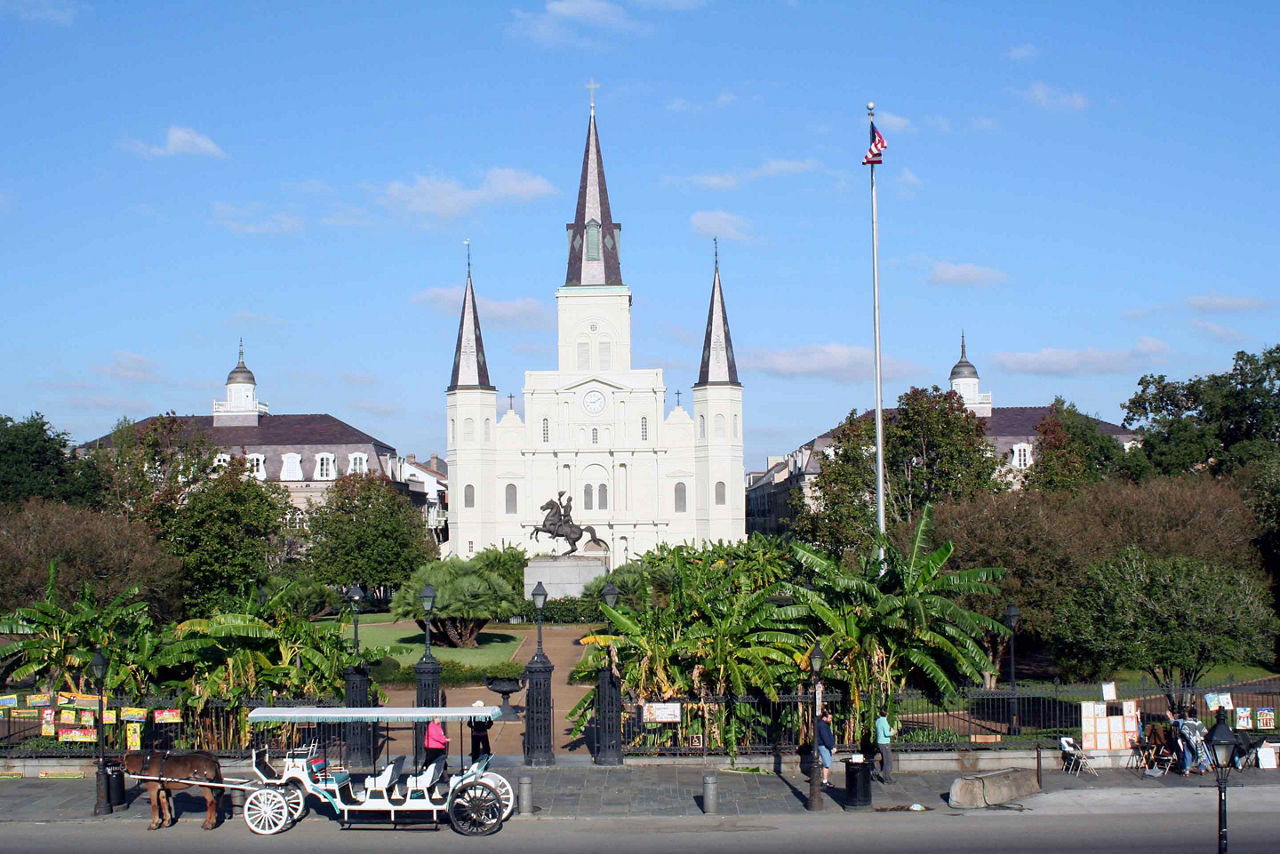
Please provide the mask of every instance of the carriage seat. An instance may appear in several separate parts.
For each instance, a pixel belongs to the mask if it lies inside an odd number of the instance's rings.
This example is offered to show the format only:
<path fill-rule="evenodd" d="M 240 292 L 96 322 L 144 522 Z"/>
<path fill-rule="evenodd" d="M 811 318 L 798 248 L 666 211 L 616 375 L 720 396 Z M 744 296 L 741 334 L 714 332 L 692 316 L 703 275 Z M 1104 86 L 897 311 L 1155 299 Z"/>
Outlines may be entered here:
<path fill-rule="evenodd" d="M 446 757 L 442 756 L 432 762 L 422 773 L 408 777 L 406 781 L 408 790 L 428 790 L 440 780 L 446 764 Z"/>
<path fill-rule="evenodd" d="M 318 785 L 329 785 L 340 786 L 349 781 L 349 775 L 346 771 L 335 768 L 330 770 L 326 757 L 320 756 L 315 756 L 307 761 L 306 766 L 312 782 Z"/>
<path fill-rule="evenodd" d="M 406 755 L 397 755 L 392 758 L 376 777 L 365 778 L 365 791 L 379 790 L 386 791 L 391 789 L 400 777 L 407 759 Z"/>

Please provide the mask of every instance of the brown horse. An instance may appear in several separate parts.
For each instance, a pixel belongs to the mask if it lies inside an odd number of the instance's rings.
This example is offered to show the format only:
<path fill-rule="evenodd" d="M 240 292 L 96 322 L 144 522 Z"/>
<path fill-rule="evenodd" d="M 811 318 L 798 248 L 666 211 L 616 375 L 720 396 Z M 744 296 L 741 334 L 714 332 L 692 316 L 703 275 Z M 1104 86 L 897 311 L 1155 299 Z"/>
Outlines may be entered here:
<path fill-rule="evenodd" d="M 147 830 L 154 830 L 164 826 L 172 826 L 174 820 L 171 798 L 171 792 L 201 785 L 197 782 L 176 782 L 180 780 L 203 781 L 220 784 L 223 780 L 218 760 L 207 752 L 173 753 L 154 751 L 132 751 L 123 756 L 123 769 L 133 776 L 162 777 L 164 781 L 144 780 L 151 803 L 152 822 Z M 201 827 L 206 830 L 214 829 L 218 820 L 222 789 L 206 784 L 203 789 L 207 807 L 207 816 Z"/>

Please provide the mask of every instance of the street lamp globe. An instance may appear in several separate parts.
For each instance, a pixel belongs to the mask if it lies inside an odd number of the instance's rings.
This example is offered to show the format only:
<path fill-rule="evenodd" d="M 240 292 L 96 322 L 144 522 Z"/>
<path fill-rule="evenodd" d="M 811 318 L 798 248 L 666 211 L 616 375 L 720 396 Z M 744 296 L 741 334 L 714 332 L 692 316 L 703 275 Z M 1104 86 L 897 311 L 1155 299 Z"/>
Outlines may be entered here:
<path fill-rule="evenodd" d="M 619 591 L 613 583 L 609 580 L 601 590 L 601 595 L 605 604 L 611 608 L 616 606 L 619 596 Z"/>
<path fill-rule="evenodd" d="M 809 657 L 810 669 L 815 680 L 819 675 L 826 661 L 826 657 L 819 644 L 815 644 L 815 646 Z"/>
<path fill-rule="evenodd" d="M 541 612 L 545 605 L 547 597 L 547 591 L 540 580 L 535 586 L 531 592 L 531 596 L 534 606 L 537 611 Z"/>
<path fill-rule="evenodd" d="M 358 606 L 364 597 L 364 592 L 358 584 L 353 583 L 347 590 L 345 594 L 346 598 L 354 605 Z"/>
<path fill-rule="evenodd" d="M 1013 602 L 1009 602 L 1005 610 L 1003 620 L 1004 625 L 1012 631 L 1016 629 L 1020 619 L 1020 611 Z"/>
<path fill-rule="evenodd" d="M 1220 778 L 1224 779 L 1233 767 L 1234 756 L 1239 744 L 1236 734 L 1231 729 L 1227 723 L 1225 708 L 1219 707 L 1217 711 L 1217 720 L 1206 736 L 1205 740 L 1211 752 L 1216 773 Z"/>
<path fill-rule="evenodd" d="M 429 615 L 433 609 L 436 596 L 436 590 L 432 584 L 427 583 L 422 589 L 419 596 L 422 607 L 425 613 Z"/>
<path fill-rule="evenodd" d="M 101 685 L 106 676 L 107 668 L 107 662 L 100 648 L 98 649 L 90 663 L 90 670 L 98 684 Z"/>

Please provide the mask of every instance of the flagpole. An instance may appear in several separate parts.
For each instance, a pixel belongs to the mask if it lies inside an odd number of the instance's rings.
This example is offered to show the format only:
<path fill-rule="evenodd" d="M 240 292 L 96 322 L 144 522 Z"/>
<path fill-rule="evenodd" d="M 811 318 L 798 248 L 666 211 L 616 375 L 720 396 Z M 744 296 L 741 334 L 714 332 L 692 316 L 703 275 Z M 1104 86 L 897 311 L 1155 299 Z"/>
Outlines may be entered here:
<path fill-rule="evenodd" d="M 876 505 L 877 527 L 881 538 L 878 555 L 883 571 L 884 551 L 884 539 L 886 528 L 884 459 L 884 441 L 880 317 L 880 300 L 878 276 L 878 218 L 875 173 L 875 163 L 870 163 L 870 176 L 872 237 L 874 342 L 875 419 L 876 443 Z M 867 106 L 869 121 L 873 123 L 875 102 L 868 102 Z"/>

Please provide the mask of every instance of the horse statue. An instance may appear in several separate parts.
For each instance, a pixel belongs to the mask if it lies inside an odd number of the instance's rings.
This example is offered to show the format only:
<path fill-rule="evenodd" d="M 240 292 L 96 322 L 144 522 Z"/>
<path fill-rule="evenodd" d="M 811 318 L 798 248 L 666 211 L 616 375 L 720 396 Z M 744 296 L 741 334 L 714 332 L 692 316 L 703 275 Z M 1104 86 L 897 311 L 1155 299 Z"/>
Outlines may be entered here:
<path fill-rule="evenodd" d="M 540 506 L 540 510 L 547 511 L 542 524 L 532 529 L 529 537 L 535 541 L 539 541 L 539 533 L 546 533 L 554 539 L 563 537 L 569 544 L 569 549 L 564 554 L 571 554 L 577 551 L 577 544 L 585 532 L 589 535 L 589 542 L 607 548 L 607 544 L 600 540 L 592 526 L 579 526 L 572 521 L 571 512 L 572 497 L 565 497 L 563 505 L 556 499 L 549 500 Z M 562 491 L 559 496 L 565 496 Z"/>
<path fill-rule="evenodd" d="M 190 788 L 201 784 L 177 781 L 182 780 L 207 781 L 214 784 L 223 782 L 219 763 L 213 755 L 206 752 L 172 753 L 150 750 L 127 752 L 123 758 L 123 768 L 128 774 L 159 777 L 163 780 L 143 780 L 151 803 L 152 822 L 147 829 L 152 830 L 173 825 L 175 821 L 171 800 L 171 792 Z M 207 815 L 201 827 L 207 831 L 217 826 L 223 789 L 206 785 L 203 790 L 207 806 Z"/>

